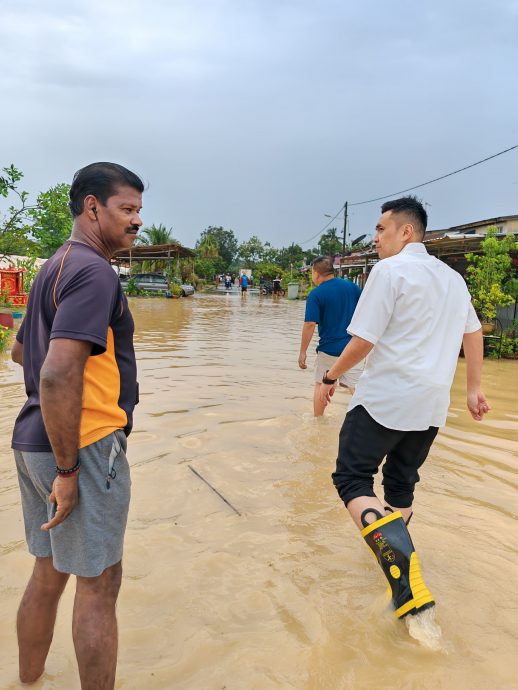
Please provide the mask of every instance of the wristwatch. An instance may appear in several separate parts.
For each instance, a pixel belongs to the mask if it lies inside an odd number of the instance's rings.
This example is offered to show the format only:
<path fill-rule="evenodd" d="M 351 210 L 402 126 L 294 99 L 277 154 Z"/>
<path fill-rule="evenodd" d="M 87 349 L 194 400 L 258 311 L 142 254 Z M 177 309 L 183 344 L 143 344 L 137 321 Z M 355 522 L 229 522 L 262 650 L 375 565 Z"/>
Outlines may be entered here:
<path fill-rule="evenodd" d="M 336 383 L 337 379 L 331 379 L 327 377 L 328 371 L 329 370 L 326 370 L 322 378 L 322 383 L 329 385 L 333 385 Z"/>

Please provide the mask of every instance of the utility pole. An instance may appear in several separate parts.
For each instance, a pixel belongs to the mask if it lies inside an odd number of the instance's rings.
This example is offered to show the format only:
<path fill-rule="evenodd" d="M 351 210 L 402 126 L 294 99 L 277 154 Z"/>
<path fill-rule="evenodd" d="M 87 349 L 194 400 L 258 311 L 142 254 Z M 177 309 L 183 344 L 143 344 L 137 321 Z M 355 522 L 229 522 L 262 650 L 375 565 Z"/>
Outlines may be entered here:
<path fill-rule="evenodd" d="M 347 224 L 348 206 L 348 202 L 346 201 L 344 205 L 344 221 L 342 250 L 342 256 L 345 256 L 346 249 L 347 231 Z"/>

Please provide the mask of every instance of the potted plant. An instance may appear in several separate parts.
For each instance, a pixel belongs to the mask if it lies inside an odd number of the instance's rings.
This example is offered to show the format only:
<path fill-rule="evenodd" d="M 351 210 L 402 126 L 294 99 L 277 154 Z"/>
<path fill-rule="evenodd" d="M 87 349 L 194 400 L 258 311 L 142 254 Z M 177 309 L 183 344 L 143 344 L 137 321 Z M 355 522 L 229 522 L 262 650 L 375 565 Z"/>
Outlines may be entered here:
<path fill-rule="evenodd" d="M 496 237 L 498 230 L 493 226 L 488 229 L 486 237 L 481 244 L 482 254 L 478 255 L 471 253 L 465 254 L 469 265 L 467 269 L 466 279 L 472 296 L 473 304 L 482 322 L 483 330 L 486 334 L 492 332 L 497 311 L 497 307 L 510 305 L 515 300 L 504 287 L 510 276 L 512 263 L 510 251 L 518 248 L 513 236 L 509 235 L 500 240 Z"/>

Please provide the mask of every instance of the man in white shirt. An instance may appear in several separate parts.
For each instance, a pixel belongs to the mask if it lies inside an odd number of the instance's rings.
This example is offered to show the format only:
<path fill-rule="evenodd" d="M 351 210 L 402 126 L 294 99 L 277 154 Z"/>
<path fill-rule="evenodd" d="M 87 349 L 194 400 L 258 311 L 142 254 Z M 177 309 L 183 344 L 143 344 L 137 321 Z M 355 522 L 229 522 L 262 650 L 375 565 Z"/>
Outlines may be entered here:
<path fill-rule="evenodd" d="M 425 460 L 440 426 L 445 424 L 449 402 L 449 395 L 461 344 L 466 358 L 467 374 L 467 406 L 473 418 L 479 422 L 490 408 L 480 388 L 483 347 L 481 328 L 463 278 L 444 263 L 429 255 L 423 243 L 428 214 L 415 197 L 404 197 L 383 204 L 374 241 L 381 261 L 374 266 L 363 291 L 348 330 L 353 337 L 338 359 L 324 375 L 320 389 L 322 403 L 329 404 L 338 378 L 368 355 L 367 364 L 359 380 L 340 433 L 339 451 L 333 480 L 339 494 L 379 563 L 391 587 L 393 604 L 397 618 L 434 606 L 434 601 L 422 578 L 419 565 L 407 527 L 412 511 L 414 488 L 419 478 L 418 470 Z M 383 471 L 384 505 L 377 498 L 373 490 L 373 478 L 384 459 Z"/>

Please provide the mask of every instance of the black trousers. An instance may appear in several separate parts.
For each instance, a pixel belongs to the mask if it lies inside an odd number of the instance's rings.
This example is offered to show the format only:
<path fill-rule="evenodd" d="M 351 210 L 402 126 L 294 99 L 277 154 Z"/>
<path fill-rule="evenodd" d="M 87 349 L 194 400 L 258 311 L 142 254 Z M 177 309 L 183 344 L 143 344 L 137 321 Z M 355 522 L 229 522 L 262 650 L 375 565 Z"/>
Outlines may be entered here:
<path fill-rule="evenodd" d="M 404 508 L 412 505 L 415 485 L 419 480 L 418 470 L 424 462 L 438 431 L 438 427 L 430 427 L 426 430 L 418 431 L 401 431 L 387 428 L 376 422 L 362 406 L 356 406 L 347 414 L 340 432 L 338 457 L 335 471 L 332 476 L 334 485 L 346 506 L 354 498 L 362 496 L 375 496 L 373 489 L 374 477 L 385 457 L 386 459 L 382 469 L 385 501 L 392 506 Z"/>

